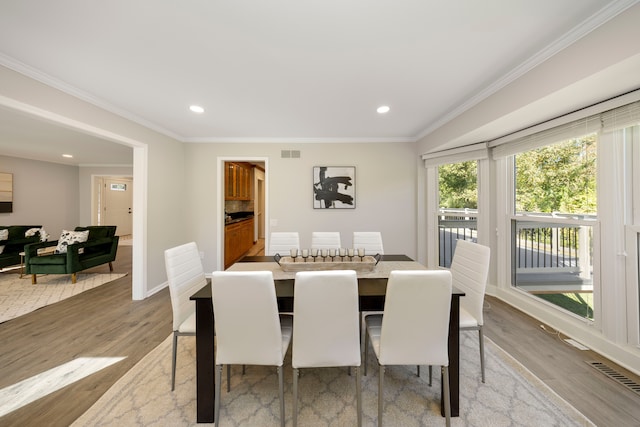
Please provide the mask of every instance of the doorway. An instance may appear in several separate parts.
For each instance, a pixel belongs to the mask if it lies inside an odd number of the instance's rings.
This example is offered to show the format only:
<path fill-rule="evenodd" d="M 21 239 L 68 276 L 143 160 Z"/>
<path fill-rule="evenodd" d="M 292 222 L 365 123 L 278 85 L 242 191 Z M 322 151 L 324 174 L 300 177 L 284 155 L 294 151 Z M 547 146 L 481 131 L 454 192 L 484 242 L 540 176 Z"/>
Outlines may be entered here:
<path fill-rule="evenodd" d="M 235 157 L 218 157 L 218 186 L 217 225 L 218 234 L 217 241 L 217 268 L 224 269 L 225 261 L 225 244 L 226 214 L 225 210 L 227 207 L 225 180 L 225 162 L 232 162 L 249 163 L 253 165 L 254 172 L 252 181 L 253 185 L 252 193 L 254 197 L 251 202 L 251 208 L 254 218 L 254 227 L 253 238 L 255 242 L 267 235 L 268 213 L 268 158 L 264 157 Z"/>
<path fill-rule="evenodd" d="M 94 200 L 94 217 L 93 222 L 97 225 L 116 225 L 117 236 L 131 236 L 133 228 L 133 179 L 130 177 L 118 177 L 107 176 L 103 177 L 96 177 L 96 184 L 94 188 L 97 190 Z"/>

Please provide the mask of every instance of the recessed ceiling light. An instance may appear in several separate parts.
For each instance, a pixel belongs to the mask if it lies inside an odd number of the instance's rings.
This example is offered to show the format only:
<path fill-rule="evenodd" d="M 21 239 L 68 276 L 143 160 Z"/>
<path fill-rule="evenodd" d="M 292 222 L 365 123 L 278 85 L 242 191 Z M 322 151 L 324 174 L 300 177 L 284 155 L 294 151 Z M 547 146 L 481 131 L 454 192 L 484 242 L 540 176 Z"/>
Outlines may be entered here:
<path fill-rule="evenodd" d="M 200 114 L 204 112 L 204 108 L 200 106 L 196 105 L 191 105 L 189 108 L 192 112 Z"/>
<path fill-rule="evenodd" d="M 377 108 L 377 112 L 380 114 L 384 114 L 390 111 L 390 107 L 385 105 L 384 105 Z"/>
<path fill-rule="evenodd" d="M 69 158 L 73 158 L 73 155 L 69 154 L 63 154 L 62 157 Z"/>

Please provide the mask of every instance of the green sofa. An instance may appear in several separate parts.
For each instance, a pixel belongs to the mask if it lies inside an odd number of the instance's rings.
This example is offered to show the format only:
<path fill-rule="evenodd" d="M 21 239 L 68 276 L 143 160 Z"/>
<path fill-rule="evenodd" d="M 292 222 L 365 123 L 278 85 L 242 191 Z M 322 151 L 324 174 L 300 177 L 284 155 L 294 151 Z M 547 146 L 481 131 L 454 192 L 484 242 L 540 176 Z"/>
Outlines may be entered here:
<path fill-rule="evenodd" d="M 26 237 L 25 235 L 28 230 L 34 228 L 41 229 L 42 225 L 14 225 L 12 226 L 0 226 L 0 230 L 8 229 L 8 238 L 5 240 L 0 240 L 0 246 L 4 246 L 4 248 L 0 254 L 0 268 L 4 268 L 9 266 L 21 264 L 21 258 L 20 253 L 25 250 L 25 245 L 33 243 L 40 242 L 40 234 L 39 232 L 30 237 Z"/>
<path fill-rule="evenodd" d="M 54 241 L 30 244 L 25 247 L 25 262 L 26 274 L 32 274 L 32 284 L 37 284 L 36 274 L 72 274 L 72 283 L 76 283 L 77 279 L 76 273 L 83 270 L 108 263 L 111 272 L 113 269 L 112 261 L 116 258 L 119 237 L 115 235 L 116 226 L 88 226 L 86 227 L 76 227 L 74 231 L 90 231 L 86 242 L 70 244 L 66 247 L 68 252 L 59 254 L 51 252 L 58 245 L 58 240 Z M 49 247 L 49 252 L 38 256 L 38 251 Z"/>

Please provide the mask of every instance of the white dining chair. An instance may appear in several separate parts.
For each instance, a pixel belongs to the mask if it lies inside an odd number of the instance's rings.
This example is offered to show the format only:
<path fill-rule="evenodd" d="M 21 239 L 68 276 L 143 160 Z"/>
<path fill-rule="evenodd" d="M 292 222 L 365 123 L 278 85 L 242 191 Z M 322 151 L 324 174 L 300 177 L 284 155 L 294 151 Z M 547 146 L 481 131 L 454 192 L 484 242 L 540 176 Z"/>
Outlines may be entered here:
<path fill-rule="evenodd" d="M 165 263 L 173 314 L 173 339 L 172 362 L 171 390 L 175 390 L 175 382 L 178 336 L 195 336 L 196 329 L 195 312 L 195 303 L 189 298 L 207 284 L 197 246 L 195 242 L 192 242 L 165 250 Z"/>
<path fill-rule="evenodd" d="M 340 232 L 312 232 L 311 247 L 315 249 L 337 249 L 341 247 L 341 237 Z"/>
<path fill-rule="evenodd" d="M 299 272 L 295 275 L 292 356 L 293 378 L 293 425 L 297 427 L 298 403 L 298 384 L 299 370 L 303 368 L 344 367 L 354 368 L 356 377 L 357 425 L 362 426 L 361 370 L 361 356 L 358 305 L 358 285 L 356 272 L 352 270 L 334 270 L 332 271 L 311 271 Z"/>
<path fill-rule="evenodd" d="M 353 248 L 365 248 L 365 255 L 374 255 L 378 254 L 383 255 L 384 253 L 382 236 L 381 232 L 375 232 L 353 231 Z"/>
<path fill-rule="evenodd" d="M 391 272 L 387 284 L 384 313 L 366 316 L 365 354 L 365 376 L 366 372 L 368 347 L 370 342 L 379 364 L 378 426 L 382 426 L 384 407 L 383 396 L 385 367 L 391 365 L 441 365 L 446 425 L 450 426 L 449 374 L 448 339 L 450 310 L 452 294 L 452 279 L 450 271 L 438 270 L 405 270 Z"/>
<path fill-rule="evenodd" d="M 285 426 L 283 362 L 292 337 L 292 323 L 291 316 L 279 316 L 273 274 L 269 271 L 251 271 L 247 272 L 229 271 L 217 271 L 212 274 L 212 302 L 213 306 L 216 338 L 215 367 L 215 397 L 214 401 L 215 425 L 219 425 L 221 386 L 223 365 L 263 365 L 276 367 L 279 381 L 280 417 L 281 426 Z"/>
<path fill-rule="evenodd" d="M 485 363 L 483 325 L 483 309 L 484 299 L 490 262 L 490 247 L 463 240 L 456 240 L 455 250 L 450 269 L 453 279 L 453 286 L 465 292 L 465 296 L 460 299 L 460 331 L 478 330 L 482 382 L 485 383 Z"/>
<path fill-rule="evenodd" d="M 269 246 L 266 256 L 272 256 L 279 254 L 285 256 L 289 255 L 291 249 L 300 249 L 299 232 L 270 232 Z"/>

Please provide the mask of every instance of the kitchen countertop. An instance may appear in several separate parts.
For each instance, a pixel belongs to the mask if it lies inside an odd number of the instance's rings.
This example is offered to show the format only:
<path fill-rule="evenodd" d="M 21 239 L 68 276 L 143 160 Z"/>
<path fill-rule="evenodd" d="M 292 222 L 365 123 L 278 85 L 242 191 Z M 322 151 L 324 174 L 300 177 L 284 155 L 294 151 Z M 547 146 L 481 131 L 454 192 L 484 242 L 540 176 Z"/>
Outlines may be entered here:
<path fill-rule="evenodd" d="M 255 218 L 252 216 L 248 216 L 250 217 L 245 217 L 228 220 L 225 221 L 225 225 L 228 225 L 237 223 L 251 219 Z"/>

